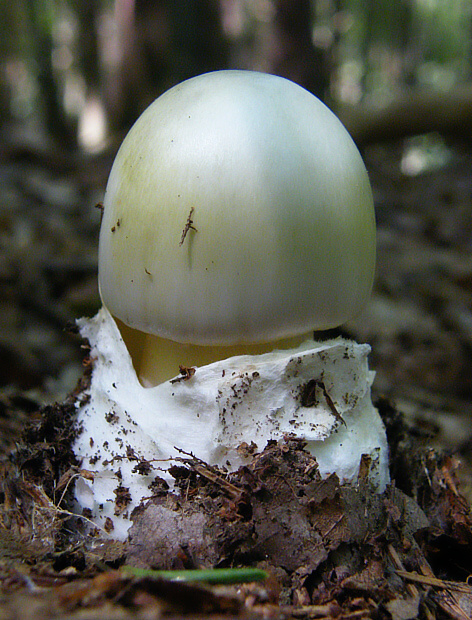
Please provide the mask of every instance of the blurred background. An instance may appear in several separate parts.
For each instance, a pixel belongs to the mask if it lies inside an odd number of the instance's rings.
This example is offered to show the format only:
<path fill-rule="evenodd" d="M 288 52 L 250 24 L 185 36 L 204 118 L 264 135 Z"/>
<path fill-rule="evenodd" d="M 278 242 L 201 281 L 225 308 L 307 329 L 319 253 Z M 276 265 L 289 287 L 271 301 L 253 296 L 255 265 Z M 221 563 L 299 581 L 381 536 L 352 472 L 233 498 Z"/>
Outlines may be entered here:
<path fill-rule="evenodd" d="M 94 314 L 100 305 L 96 283 L 99 210 L 111 164 L 119 144 L 137 115 L 164 90 L 185 79 L 211 70 L 227 68 L 251 69 L 287 76 L 320 97 L 342 119 L 363 154 L 373 183 L 378 225 L 378 269 L 373 299 L 362 316 L 344 328 L 345 333 L 372 346 L 371 366 L 377 371 L 374 394 L 391 398 L 413 423 L 417 433 L 450 450 L 458 450 L 467 465 L 471 458 L 472 350 L 472 3 L 465 0 L 84 0 L 0 0 L 0 421 L 1 449 L 11 445 L 22 422 L 42 404 L 66 397 L 82 373 L 82 342 L 67 328 L 78 316 Z"/>

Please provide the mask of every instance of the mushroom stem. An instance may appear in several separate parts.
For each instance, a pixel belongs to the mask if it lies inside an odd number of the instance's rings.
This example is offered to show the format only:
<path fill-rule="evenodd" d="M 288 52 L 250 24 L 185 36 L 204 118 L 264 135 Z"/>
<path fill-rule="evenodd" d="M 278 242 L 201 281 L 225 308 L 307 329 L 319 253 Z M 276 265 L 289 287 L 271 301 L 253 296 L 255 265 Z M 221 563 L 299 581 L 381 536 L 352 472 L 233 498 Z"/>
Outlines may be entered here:
<path fill-rule="evenodd" d="M 313 332 L 279 340 L 274 342 L 254 343 L 242 343 L 224 346 L 207 346 L 179 343 L 131 328 L 115 318 L 117 324 L 131 357 L 137 375 L 141 384 L 145 387 L 153 387 L 170 380 L 179 374 L 180 367 L 187 368 L 205 366 L 214 362 L 241 355 L 258 355 L 278 349 L 283 350 L 295 348 L 305 341 L 313 339 Z"/>

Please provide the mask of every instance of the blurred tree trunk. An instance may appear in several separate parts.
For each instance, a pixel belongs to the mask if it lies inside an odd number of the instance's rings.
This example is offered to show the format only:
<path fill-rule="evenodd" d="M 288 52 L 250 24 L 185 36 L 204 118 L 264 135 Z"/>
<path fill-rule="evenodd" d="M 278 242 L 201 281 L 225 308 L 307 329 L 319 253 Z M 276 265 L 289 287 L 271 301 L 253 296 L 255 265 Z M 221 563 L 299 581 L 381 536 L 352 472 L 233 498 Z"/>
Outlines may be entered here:
<path fill-rule="evenodd" d="M 8 64 L 15 58 L 23 58 L 25 54 L 20 42 L 25 38 L 21 36 L 21 26 L 20 22 L 24 21 L 24 7 L 20 4 L 0 2 L 0 58 L 2 62 L 0 66 L 1 71 L 0 76 L 0 127 L 11 118 L 11 100 L 12 96 L 11 87 L 11 80 L 7 76 L 9 69 Z"/>
<path fill-rule="evenodd" d="M 329 74 L 327 58 L 325 53 L 314 46 L 312 38 L 313 17 L 312 12 L 312 2 L 308 0 L 273 0 L 275 12 L 273 22 L 273 43 L 272 48 L 269 52 L 269 72 L 291 79 L 323 99 L 329 86 Z"/>
<path fill-rule="evenodd" d="M 361 92 L 365 94 L 369 86 L 368 82 L 369 78 L 369 53 L 372 47 L 372 43 L 374 38 L 374 26 L 375 4 L 375 0 L 365 0 L 363 5 L 365 29 L 361 44 L 361 56 L 363 63 L 363 69 L 361 81 Z"/>
<path fill-rule="evenodd" d="M 173 0 L 171 6 L 173 74 L 178 82 L 195 75 L 227 67 L 229 55 L 229 43 L 223 36 L 221 20 L 221 9 L 219 0 L 200 0 L 196 2 L 188 2 L 188 0 Z"/>
<path fill-rule="evenodd" d="M 159 82 L 164 81 L 166 49 L 169 45 L 169 24 L 167 0 L 156 0 L 152 3 L 141 0 L 115 0 L 115 19 L 117 26 L 117 49 L 120 57 L 116 72 L 110 79 L 105 95 L 105 102 L 112 129 L 118 130 L 125 129 L 134 121 L 144 107 L 151 102 L 157 92 Z"/>
<path fill-rule="evenodd" d="M 100 4 L 93 0 L 81 0 L 74 6 L 79 24 L 79 33 L 78 52 L 79 56 L 78 63 L 80 65 L 87 87 L 93 90 L 99 89 L 101 78 L 98 37 L 98 23 L 100 12 Z"/>
<path fill-rule="evenodd" d="M 110 115 L 116 127 L 127 127 L 139 114 L 148 105 L 163 91 L 186 78 L 208 71 L 227 67 L 228 49 L 222 33 L 219 0 L 201 0 L 189 2 L 185 0 L 116 0 L 116 13 L 120 35 L 120 46 L 122 50 L 122 59 L 118 80 L 118 87 L 109 101 Z"/>
<path fill-rule="evenodd" d="M 47 131 L 57 145 L 69 149 L 77 148 L 76 127 L 67 118 L 62 104 L 59 86 L 55 78 L 53 66 L 53 48 L 52 29 L 54 21 L 54 5 L 47 0 L 32 0 L 24 3 L 29 15 L 30 29 L 33 52 L 37 68 L 37 77 L 40 89 L 42 109 Z"/>

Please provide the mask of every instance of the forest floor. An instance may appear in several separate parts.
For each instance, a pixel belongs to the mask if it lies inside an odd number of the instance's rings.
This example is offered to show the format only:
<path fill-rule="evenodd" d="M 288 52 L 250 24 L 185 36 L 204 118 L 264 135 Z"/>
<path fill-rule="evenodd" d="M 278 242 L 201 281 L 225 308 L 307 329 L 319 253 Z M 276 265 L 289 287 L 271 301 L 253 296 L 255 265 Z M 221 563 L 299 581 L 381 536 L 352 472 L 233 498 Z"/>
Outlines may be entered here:
<path fill-rule="evenodd" d="M 80 316 L 93 314 L 100 307 L 96 279 L 100 210 L 94 207 L 102 198 L 113 155 L 74 158 L 57 154 L 13 131 L 3 136 L 0 152 L 0 466 L 3 479 L 3 509 L 0 525 L 0 618 L 29 619 L 48 610 L 52 617 L 109 618 L 180 616 L 190 612 L 213 613 L 213 617 L 414 618 L 402 607 L 379 610 L 358 584 L 358 608 L 350 602 L 349 612 L 326 597 L 317 605 L 304 588 L 295 589 L 298 600 L 281 601 L 273 574 L 265 586 L 218 587 L 210 590 L 188 585 L 163 584 L 157 596 L 144 578 L 133 581 L 118 570 L 122 547 L 107 544 L 97 559 L 96 549 L 92 569 L 75 538 L 58 550 L 56 530 L 49 541 L 39 541 L 25 523 L 21 539 L 11 533 L 6 515 L 21 495 L 32 500 L 31 489 L 13 492 L 11 454 L 24 439 L 22 432 L 29 422 L 40 423 L 42 406 L 64 401 L 83 373 L 81 342 L 69 327 Z M 460 481 L 460 492 L 469 502 L 472 498 L 472 372 L 472 157 L 460 144 L 450 145 L 448 163 L 422 173 L 408 176 L 401 171 L 405 145 L 391 144 L 369 148 L 364 154 L 373 185 L 378 227 L 378 265 L 373 298 L 361 317 L 344 327 L 344 334 L 372 345 L 371 366 L 377 373 L 373 393 L 383 410 L 403 414 L 402 427 L 419 450 L 431 446 L 444 454 L 428 472 L 441 472 L 442 488 L 457 493 L 456 478 Z M 435 605 L 422 608 L 423 617 L 467 617 Z M 448 496 L 450 518 L 467 518 L 465 504 Z M 47 507 L 52 500 L 42 489 L 32 501 Z M 440 577 L 465 580 L 467 575 L 453 570 Z M 391 561 L 398 570 L 404 570 L 390 545 Z M 416 611 L 426 594 L 417 590 Z M 177 604 L 183 599 L 191 601 L 190 607 Z M 293 447 L 293 458 L 304 460 Z M 437 502 L 447 502 L 438 490 Z"/>

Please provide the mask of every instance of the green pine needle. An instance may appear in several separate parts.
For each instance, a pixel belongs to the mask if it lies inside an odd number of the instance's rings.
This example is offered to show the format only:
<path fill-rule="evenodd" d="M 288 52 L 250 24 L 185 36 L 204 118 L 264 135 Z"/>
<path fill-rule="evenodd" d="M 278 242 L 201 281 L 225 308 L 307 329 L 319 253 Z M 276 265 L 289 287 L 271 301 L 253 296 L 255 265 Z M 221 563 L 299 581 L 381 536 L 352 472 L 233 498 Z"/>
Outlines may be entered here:
<path fill-rule="evenodd" d="M 182 582 L 199 582 L 211 584 L 234 584 L 251 582 L 263 580 L 267 578 L 267 573 L 261 569 L 249 568 L 232 568 L 210 569 L 180 570 L 157 570 L 136 568 L 124 565 L 123 570 L 137 577 L 147 577 Z"/>

